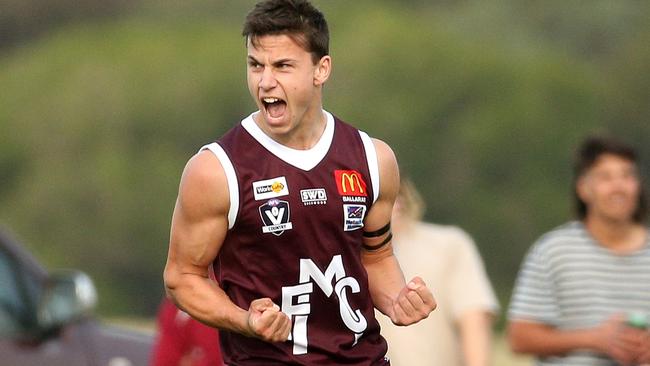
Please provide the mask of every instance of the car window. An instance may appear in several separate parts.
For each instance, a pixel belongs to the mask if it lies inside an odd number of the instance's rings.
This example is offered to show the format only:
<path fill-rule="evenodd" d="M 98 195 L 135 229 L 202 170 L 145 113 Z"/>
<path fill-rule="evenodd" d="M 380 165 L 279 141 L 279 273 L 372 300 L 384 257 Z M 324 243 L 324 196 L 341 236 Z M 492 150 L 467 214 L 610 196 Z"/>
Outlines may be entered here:
<path fill-rule="evenodd" d="M 4 249 L 0 248 L 0 336 L 12 335 L 31 328 L 35 322 L 35 318 L 33 302 L 33 296 L 28 296 L 34 294 L 35 286 L 33 279 L 21 270 L 14 258 L 10 256 Z"/>

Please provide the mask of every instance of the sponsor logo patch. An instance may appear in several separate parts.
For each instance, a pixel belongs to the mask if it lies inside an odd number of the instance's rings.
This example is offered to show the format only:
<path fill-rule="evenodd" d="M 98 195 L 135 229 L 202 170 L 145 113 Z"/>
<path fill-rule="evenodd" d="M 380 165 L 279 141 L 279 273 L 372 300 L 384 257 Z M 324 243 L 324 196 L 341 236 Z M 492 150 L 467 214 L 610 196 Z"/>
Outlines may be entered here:
<path fill-rule="evenodd" d="M 365 216 L 366 210 L 366 205 L 361 205 L 343 204 L 344 218 L 344 231 L 351 231 L 359 229 L 364 226 L 363 221 Z"/>
<path fill-rule="evenodd" d="M 323 205 L 327 203 L 327 195 L 325 189 L 321 188 L 315 188 L 313 189 L 305 189 L 300 191 L 301 199 L 305 206 L 310 205 Z"/>
<path fill-rule="evenodd" d="M 266 203 L 259 207 L 260 216 L 264 225 L 262 228 L 262 233 L 271 233 L 277 236 L 281 235 L 286 230 L 292 229 L 292 224 L 290 221 L 290 211 L 289 204 L 287 201 L 275 199 L 271 199 Z"/>
<path fill-rule="evenodd" d="M 334 174 L 337 187 L 339 194 L 343 196 L 367 196 L 367 186 L 361 174 L 355 170 L 335 170 Z"/>
<path fill-rule="evenodd" d="M 342 201 L 348 203 L 365 203 L 367 199 L 367 197 L 361 196 L 342 196 Z"/>
<path fill-rule="evenodd" d="M 284 176 L 255 182 L 253 184 L 253 191 L 255 200 L 262 200 L 274 198 L 284 196 L 289 194 L 286 178 Z"/>

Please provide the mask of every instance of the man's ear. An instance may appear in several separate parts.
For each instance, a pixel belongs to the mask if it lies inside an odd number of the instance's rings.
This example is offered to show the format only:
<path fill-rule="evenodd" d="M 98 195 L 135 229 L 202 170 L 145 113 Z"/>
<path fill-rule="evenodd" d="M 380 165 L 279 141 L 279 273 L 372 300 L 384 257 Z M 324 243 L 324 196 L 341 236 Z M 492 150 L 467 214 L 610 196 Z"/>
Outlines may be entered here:
<path fill-rule="evenodd" d="M 589 201 L 590 194 L 589 190 L 587 186 L 587 181 L 588 177 L 582 176 L 577 179 L 576 184 L 576 192 L 579 199 L 586 203 L 587 202 Z"/>
<path fill-rule="evenodd" d="M 319 86 L 323 85 L 328 79 L 330 75 L 331 71 L 332 65 L 331 57 L 328 55 L 324 55 L 318 62 L 315 69 L 314 74 L 314 85 Z"/>

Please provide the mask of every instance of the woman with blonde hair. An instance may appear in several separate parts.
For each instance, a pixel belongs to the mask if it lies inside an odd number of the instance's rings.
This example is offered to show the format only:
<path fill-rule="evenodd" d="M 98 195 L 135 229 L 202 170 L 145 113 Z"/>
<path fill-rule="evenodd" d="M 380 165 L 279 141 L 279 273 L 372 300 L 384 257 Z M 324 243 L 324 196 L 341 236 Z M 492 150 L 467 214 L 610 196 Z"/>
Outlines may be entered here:
<path fill-rule="evenodd" d="M 438 309 L 426 319 L 411 327 L 396 327 L 386 317 L 378 316 L 381 326 L 381 333 L 388 341 L 389 347 L 388 354 L 393 366 L 439 365 L 444 366 L 489 366 L 492 331 L 491 326 L 499 307 L 479 254 L 471 237 L 458 227 L 440 225 L 423 222 L 422 217 L 425 210 L 424 201 L 411 180 L 404 178 L 394 207 L 392 221 L 394 250 L 406 277 L 413 273 L 419 274 L 432 290 L 438 303 Z"/>

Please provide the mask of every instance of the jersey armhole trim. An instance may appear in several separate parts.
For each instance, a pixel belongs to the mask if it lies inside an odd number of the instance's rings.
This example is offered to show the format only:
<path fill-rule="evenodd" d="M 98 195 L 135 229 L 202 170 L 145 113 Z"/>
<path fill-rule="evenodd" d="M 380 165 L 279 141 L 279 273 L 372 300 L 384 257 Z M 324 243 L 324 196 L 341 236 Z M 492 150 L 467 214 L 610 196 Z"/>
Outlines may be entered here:
<path fill-rule="evenodd" d="M 360 136 L 363 143 L 370 175 L 370 177 L 373 193 L 373 203 L 375 203 L 377 199 L 379 194 L 380 184 L 379 171 L 378 160 L 374 144 L 369 136 L 364 131 L 359 131 Z"/>
<path fill-rule="evenodd" d="M 233 165 L 223 148 L 218 143 L 214 142 L 215 143 L 208 144 L 202 147 L 199 152 L 206 149 L 211 151 L 219 160 L 224 170 L 227 180 L 230 201 L 230 205 L 228 213 L 228 228 L 229 230 L 233 228 L 238 214 L 239 202 L 239 192 L 237 178 Z"/>

